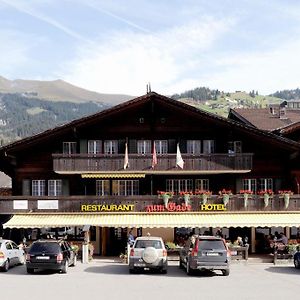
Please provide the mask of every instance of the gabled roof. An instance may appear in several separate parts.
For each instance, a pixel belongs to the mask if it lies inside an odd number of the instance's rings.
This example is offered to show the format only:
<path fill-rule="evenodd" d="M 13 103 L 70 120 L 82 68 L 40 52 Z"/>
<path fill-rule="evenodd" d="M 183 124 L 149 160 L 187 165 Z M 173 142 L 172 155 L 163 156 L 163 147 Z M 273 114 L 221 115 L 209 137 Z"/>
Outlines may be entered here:
<path fill-rule="evenodd" d="M 232 119 L 236 119 L 246 124 L 251 125 L 255 127 L 263 130 L 272 131 L 276 129 L 284 127 L 294 123 L 300 121 L 300 110 L 285 109 L 285 117 L 280 119 L 278 115 L 272 115 L 269 110 L 269 108 L 237 108 L 235 109 L 230 109 L 229 113 L 228 118 Z"/>
<path fill-rule="evenodd" d="M 170 109 L 175 108 L 180 108 L 201 119 L 206 118 L 222 126 L 233 129 L 233 128 L 248 134 L 246 135 L 258 136 L 273 142 L 281 147 L 293 150 L 298 150 L 300 145 L 296 142 L 276 135 L 272 133 L 260 130 L 252 126 L 228 119 L 199 109 L 189 105 L 154 92 L 151 92 L 144 95 L 92 115 L 78 119 L 64 125 L 56 127 L 30 137 L 25 138 L 0 148 L 0 152 L 5 153 L 8 151 L 15 151 L 26 148 L 44 141 L 50 138 L 56 137 L 57 135 L 76 130 L 82 126 L 91 125 L 97 121 L 109 118 L 115 114 L 136 107 L 136 106 L 150 102 L 154 102 L 170 106 Z"/>

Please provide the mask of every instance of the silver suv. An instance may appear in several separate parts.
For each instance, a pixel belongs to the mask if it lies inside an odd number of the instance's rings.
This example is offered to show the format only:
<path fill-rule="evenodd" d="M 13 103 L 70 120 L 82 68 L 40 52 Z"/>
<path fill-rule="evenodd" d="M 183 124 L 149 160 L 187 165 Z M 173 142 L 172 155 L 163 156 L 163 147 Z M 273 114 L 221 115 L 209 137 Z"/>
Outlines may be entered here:
<path fill-rule="evenodd" d="M 161 237 L 144 236 L 144 237 L 137 237 L 130 251 L 129 260 L 129 272 L 132 273 L 139 270 L 147 270 L 154 269 L 159 271 L 164 274 L 167 273 L 168 262 L 167 259 L 167 251 L 165 247 L 164 243 Z"/>
<path fill-rule="evenodd" d="M 214 271 L 215 270 L 221 270 L 224 276 L 228 276 L 230 272 L 229 264 L 230 262 L 230 256 L 224 239 L 218 237 L 210 236 L 203 236 L 193 235 L 187 242 L 180 252 L 180 266 L 181 268 L 185 267 L 188 275 L 190 275 L 197 270 L 201 271 L 208 270 Z"/>

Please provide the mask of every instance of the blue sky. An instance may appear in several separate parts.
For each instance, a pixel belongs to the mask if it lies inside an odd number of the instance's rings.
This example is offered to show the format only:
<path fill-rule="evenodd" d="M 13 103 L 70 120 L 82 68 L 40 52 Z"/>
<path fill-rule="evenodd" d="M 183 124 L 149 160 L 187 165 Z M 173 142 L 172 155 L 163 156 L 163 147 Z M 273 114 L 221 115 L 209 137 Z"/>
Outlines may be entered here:
<path fill-rule="evenodd" d="M 259 0 L 184 0 L 125 0 L 0 0 L 0 75 L 10 79 L 26 79 L 49 80 L 62 79 L 81 87 L 103 93 L 121 93 L 137 96 L 146 93 L 146 85 L 149 81 L 153 90 L 159 93 L 168 95 L 201 86 L 232 92 L 236 90 L 258 90 L 260 94 L 268 94 L 280 90 L 300 87 L 300 1 L 294 0 Z"/>

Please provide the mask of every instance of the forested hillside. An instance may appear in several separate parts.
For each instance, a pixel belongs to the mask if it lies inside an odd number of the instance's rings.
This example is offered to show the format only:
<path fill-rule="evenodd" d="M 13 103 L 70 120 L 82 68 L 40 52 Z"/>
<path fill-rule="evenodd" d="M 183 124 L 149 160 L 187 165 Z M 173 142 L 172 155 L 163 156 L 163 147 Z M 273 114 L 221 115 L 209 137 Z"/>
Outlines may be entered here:
<path fill-rule="evenodd" d="M 74 103 L 68 102 L 55 102 L 28 97 L 18 93 L 12 94 L 8 94 L 0 93 L 0 144 L 2 145 L 12 141 L 36 134 L 48 129 L 97 112 L 109 107 L 109 105 L 97 102 Z"/>

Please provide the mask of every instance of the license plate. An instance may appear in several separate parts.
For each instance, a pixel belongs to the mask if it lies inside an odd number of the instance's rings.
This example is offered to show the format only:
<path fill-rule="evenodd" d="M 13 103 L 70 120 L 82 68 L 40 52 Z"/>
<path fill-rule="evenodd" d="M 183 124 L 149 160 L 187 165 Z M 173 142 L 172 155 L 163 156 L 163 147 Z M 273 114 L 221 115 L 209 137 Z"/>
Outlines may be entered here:
<path fill-rule="evenodd" d="M 48 256 L 37 256 L 36 259 L 41 260 L 48 260 L 51 258 Z"/>
<path fill-rule="evenodd" d="M 211 252 L 206 253 L 207 256 L 219 256 L 219 253 Z"/>
<path fill-rule="evenodd" d="M 134 266 L 141 267 L 145 267 L 145 264 L 141 263 L 135 263 Z"/>

